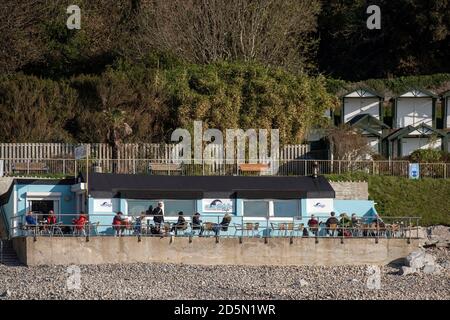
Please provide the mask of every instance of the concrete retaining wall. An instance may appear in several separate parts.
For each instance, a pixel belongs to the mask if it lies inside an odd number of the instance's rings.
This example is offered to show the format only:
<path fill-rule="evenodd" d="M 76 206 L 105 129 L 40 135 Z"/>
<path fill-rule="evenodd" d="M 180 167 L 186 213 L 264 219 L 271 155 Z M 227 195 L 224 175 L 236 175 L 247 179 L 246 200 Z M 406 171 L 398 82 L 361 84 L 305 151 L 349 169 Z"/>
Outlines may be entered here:
<path fill-rule="evenodd" d="M 339 200 L 368 200 L 369 195 L 368 188 L 368 182 L 348 182 L 344 181 L 340 182 L 333 182 L 329 181 L 334 190 L 336 195 L 335 198 Z"/>
<path fill-rule="evenodd" d="M 35 241 L 30 237 L 13 239 L 14 247 L 21 261 L 29 266 L 42 265 L 93 264 L 116 263 L 157 262 L 208 265 L 308 265 L 358 265 L 371 264 L 384 265 L 398 259 L 403 258 L 418 247 L 418 240 L 412 240 L 409 245 L 405 239 L 379 239 L 377 244 L 374 239 L 345 239 L 343 244 L 339 238 L 331 238 L 319 239 L 316 244 L 314 238 L 294 238 L 292 245 L 288 238 L 269 238 L 267 245 L 262 238 L 244 238 L 241 244 L 237 238 L 222 238 L 217 244 L 214 238 L 193 238 L 191 244 L 188 237 L 170 238 L 142 238 L 140 243 L 136 237 L 111 238 L 93 237 L 87 242 L 85 238 L 39 238 Z"/>

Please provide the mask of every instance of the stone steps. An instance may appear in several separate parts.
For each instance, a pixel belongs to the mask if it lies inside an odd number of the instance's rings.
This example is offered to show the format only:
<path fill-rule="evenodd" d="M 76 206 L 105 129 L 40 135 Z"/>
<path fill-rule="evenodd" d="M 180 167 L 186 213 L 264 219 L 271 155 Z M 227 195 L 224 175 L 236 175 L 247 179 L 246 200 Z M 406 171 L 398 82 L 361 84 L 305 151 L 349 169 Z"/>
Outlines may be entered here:
<path fill-rule="evenodd" d="M 19 260 L 12 246 L 12 242 L 9 240 L 1 240 L 3 243 L 3 247 L 0 246 L 0 250 L 2 247 L 2 252 L 0 252 L 0 264 L 2 264 L 8 266 L 19 266 L 23 264 L 19 261 Z"/>

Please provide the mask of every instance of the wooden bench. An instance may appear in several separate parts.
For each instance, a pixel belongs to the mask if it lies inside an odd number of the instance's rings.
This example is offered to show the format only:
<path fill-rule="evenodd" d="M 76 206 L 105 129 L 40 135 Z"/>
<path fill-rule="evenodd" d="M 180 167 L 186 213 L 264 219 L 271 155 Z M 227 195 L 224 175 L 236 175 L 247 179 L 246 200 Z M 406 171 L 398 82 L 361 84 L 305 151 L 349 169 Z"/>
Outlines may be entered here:
<path fill-rule="evenodd" d="M 36 162 L 32 162 L 28 163 L 20 162 L 22 163 L 15 163 L 12 165 L 12 169 L 13 173 L 20 172 L 32 173 L 41 172 L 45 172 L 47 173 L 49 169 L 45 163 Z"/>
<path fill-rule="evenodd" d="M 269 164 L 257 163 L 252 164 L 250 163 L 246 163 L 244 164 L 240 164 L 239 166 L 239 170 L 242 172 L 260 172 L 260 173 L 269 169 Z"/>
<path fill-rule="evenodd" d="M 169 163 L 150 163 L 149 167 L 149 171 L 152 172 L 181 172 L 182 170 L 182 166 L 181 164 Z"/>

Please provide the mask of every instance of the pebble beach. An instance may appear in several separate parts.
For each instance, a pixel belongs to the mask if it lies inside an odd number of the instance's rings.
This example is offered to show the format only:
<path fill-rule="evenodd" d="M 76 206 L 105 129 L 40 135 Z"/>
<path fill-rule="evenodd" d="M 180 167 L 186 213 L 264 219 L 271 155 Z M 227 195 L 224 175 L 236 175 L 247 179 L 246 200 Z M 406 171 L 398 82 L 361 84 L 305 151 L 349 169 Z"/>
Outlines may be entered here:
<path fill-rule="evenodd" d="M 449 266 L 450 254 L 448 248 L 435 248 L 427 251 L 436 256 L 436 261 L 443 267 L 439 274 L 428 274 L 422 273 L 402 275 L 399 266 L 380 266 L 380 287 L 375 289 L 369 278 L 371 274 L 367 266 L 338 266 L 334 267 L 304 266 L 281 267 L 273 266 L 209 266 L 174 264 L 132 264 L 80 266 L 80 289 L 68 289 L 69 274 L 66 266 L 47 266 L 31 267 L 19 266 L 11 267 L 0 265 L 0 289 L 1 299 L 153 299 L 248 299 L 252 300 L 279 299 L 334 299 L 341 300 L 364 299 L 450 299 L 450 271 Z"/>

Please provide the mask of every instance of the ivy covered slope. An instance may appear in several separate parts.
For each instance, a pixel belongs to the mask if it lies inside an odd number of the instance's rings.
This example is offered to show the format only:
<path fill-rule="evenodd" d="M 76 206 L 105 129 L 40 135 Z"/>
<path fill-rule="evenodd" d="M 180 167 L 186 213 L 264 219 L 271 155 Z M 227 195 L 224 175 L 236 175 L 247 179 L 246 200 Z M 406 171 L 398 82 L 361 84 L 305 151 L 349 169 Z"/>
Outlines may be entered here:
<path fill-rule="evenodd" d="M 125 142 L 154 142 L 169 141 L 171 132 L 178 127 L 192 129 L 193 120 L 203 120 L 205 126 L 224 130 L 228 128 L 261 128 L 265 129 L 280 128 L 280 143 L 302 143 L 309 128 L 322 122 L 325 110 L 336 105 L 337 99 L 326 90 L 326 79 L 322 76 L 311 76 L 291 73 L 279 67 L 267 67 L 257 63 L 245 62 L 225 62 L 203 65 L 173 62 L 157 66 L 151 60 L 144 64 L 131 64 L 119 61 L 99 75 L 81 75 L 65 79 L 52 80 L 19 73 L 0 77 L 0 121 L 5 125 L 0 127 L 1 142 L 108 142 L 108 131 L 115 118 L 128 124 L 132 130 Z"/>
<path fill-rule="evenodd" d="M 328 178 L 335 181 L 368 181 L 369 189 L 369 197 L 376 202 L 376 208 L 380 215 L 385 216 L 393 216 L 398 217 L 402 216 L 421 217 L 420 224 L 425 226 L 441 224 L 450 226 L 450 179 L 431 179 L 411 180 L 406 178 L 385 176 L 370 176 L 363 174 L 354 174 L 350 175 L 330 175 Z"/>

